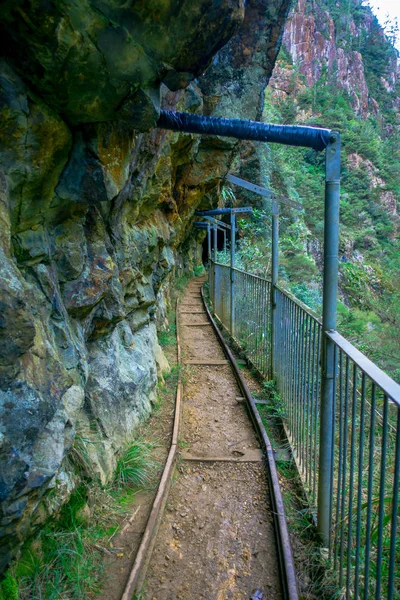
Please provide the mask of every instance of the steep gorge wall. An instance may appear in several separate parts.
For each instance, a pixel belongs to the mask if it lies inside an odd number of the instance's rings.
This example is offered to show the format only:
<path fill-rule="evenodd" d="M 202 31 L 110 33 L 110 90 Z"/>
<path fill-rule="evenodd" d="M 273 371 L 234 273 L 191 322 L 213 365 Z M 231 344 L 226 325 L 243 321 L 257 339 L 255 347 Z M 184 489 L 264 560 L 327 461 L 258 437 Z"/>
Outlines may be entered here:
<path fill-rule="evenodd" d="M 120 3 L 116 0 L 84 2 L 25 2 L 18 0 L 1 4 L 0 120 L 0 254 L 0 571 L 7 565 L 24 540 L 60 507 L 78 481 L 68 455 L 76 435 L 85 440 L 93 470 L 104 483 L 111 477 L 117 454 L 140 420 L 149 414 L 156 396 L 157 372 L 167 367 L 157 340 L 157 327 L 163 326 L 168 290 L 175 270 L 189 270 L 201 260 L 199 244 L 201 237 L 190 228 L 195 208 L 216 205 L 220 183 L 238 149 L 235 141 L 182 135 L 153 129 L 160 108 L 253 119 L 261 114 L 263 93 L 274 64 L 288 8 L 288 0 L 243 0 Z"/>

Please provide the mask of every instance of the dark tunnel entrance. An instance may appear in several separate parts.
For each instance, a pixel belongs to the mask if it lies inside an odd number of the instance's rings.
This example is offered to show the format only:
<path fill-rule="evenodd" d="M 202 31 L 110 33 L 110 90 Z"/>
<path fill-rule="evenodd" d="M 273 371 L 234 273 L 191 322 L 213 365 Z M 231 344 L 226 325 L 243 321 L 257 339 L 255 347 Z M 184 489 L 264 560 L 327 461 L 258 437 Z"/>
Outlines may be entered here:
<path fill-rule="evenodd" d="M 225 234 L 222 230 L 217 229 L 217 251 L 223 251 L 225 246 L 224 247 L 225 241 L 224 239 L 226 235 L 226 242 L 228 247 L 229 235 L 229 230 L 227 230 Z M 203 265 L 207 265 L 209 257 L 208 254 L 208 245 L 207 234 L 203 240 L 202 249 L 202 259 Z M 212 228 L 211 229 L 211 253 L 213 250 L 213 244 L 214 236 Z"/>

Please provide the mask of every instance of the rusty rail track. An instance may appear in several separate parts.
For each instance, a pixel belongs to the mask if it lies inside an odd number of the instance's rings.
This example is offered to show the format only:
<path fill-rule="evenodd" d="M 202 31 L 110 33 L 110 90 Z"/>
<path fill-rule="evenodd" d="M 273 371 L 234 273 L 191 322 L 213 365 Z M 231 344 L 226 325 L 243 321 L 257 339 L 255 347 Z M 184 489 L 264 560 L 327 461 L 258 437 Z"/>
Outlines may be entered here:
<path fill-rule="evenodd" d="M 267 469 L 271 502 L 278 553 L 281 581 L 284 600 L 299 600 L 294 564 L 290 543 L 273 451 L 272 447 L 250 392 L 245 381 L 242 376 L 234 358 L 209 310 L 204 298 L 203 289 L 201 289 L 201 297 L 207 316 L 227 359 L 232 366 L 238 384 L 243 394 L 250 417 L 256 432 L 263 447 Z M 181 376 L 179 376 L 177 387 L 173 432 L 171 445 L 160 483 L 144 533 L 121 600 L 131 600 L 140 593 L 146 576 L 146 572 L 149 564 L 168 497 L 176 465 L 182 410 L 183 386 Z M 177 300 L 176 310 L 177 359 L 180 367 L 183 363 L 181 353 L 179 326 L 179 304 Z"/>
<path fill-rule="evenodd" d="M 241 373 L 234 357 L 226 343 L 205 301 L 203 288 L 201 294 L 205 309 L 222 348 L 234 371 L 236 379 L 245 399 L 249 414 L 259 438 L 264 448 L 269 482 L 270 498 L 273 511 L 274 524 L 279 557 L 281 580 L 284 598 L 288 600 L 297 600 L 299 596 L 297 586 L 293 556 L 289 536 L 282 497 L 278 478 L 273 449 L 251 393 Z"/>
<path fill-rule="evenodd" d="M 124 591 L 120 600 L 132 600 L 135 594 L 139 592 L 143 585 L 148 565 L 150 561 L 158 530 L 166 504 L 174 472 L 177 454 L 182 408 L 182 403 L 183 387 L 181 375 L 179 375 L 177 386 L 173 429 L 171 445 L 162 476 L 149 518 L 132 568 Z M 176 306 L 176 328 L 177 350 L 177 358 L 178 366 L 182 366 L 181 349 L 179 331 L 179 303 L 177 299 Z"/>

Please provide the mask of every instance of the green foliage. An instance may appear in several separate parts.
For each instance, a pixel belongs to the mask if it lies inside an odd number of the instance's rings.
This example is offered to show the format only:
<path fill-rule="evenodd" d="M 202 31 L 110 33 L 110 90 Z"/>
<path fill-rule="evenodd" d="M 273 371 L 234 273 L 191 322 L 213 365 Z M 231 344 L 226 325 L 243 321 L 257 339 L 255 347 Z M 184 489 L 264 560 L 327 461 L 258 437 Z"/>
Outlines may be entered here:
<path fill-rule="evenodd" d="M 177 291 L 182 292 L 183 292 L 187 285 L 190 279 L 188 275 L 183 275 L 175 280 L 175 282 L 174 286 Z"/>
<path fill-rule="evenodd" d="M 154 446 L 140 438 L 128 445 L 119 460 L 113 488 L 103 490 L 96 481 L 85 481 L 72 493 L 68 503 L 63 506 L 57 520 L 46 524 L 36 539 L 26 544 L 18 561 L 12 568 L 1 586 L 2 600 L 43 600 L 78 600 L 91 597 L 100 590 L 103 566 L 102 553 L 109 540 L 118 530 L 121 517 L 126 514 L 124 507 L 135 502 L 135 494 L 141 486 L 149 484 L 158 466 L 150 454 Z"/>
<path fill-rule="evenodd" d="M 229 185 L 225 184 L 222 188 L 220 192 L 220 196 L 224 201 L 224 205 L 228 207 L 229 206 L 234 206 L 236 203 L 236 198 L 235 194 L 233 190 Z"/>
<path fill-rule="evenodd" d="M 289 122 L 327 127 L 341 131 L 342 142 L 341 223 L 340 246 L 340 289 L 344 302 L 339 321 L 339 330 L 392 376 L 398 378 L 400 367 L 400 339 L 396 333 L 394 311 L 400 309 L 392 284 L 399 279 L 400 258 L 400 220 L 396 214 L 389 214 L 382 192 L 393 194 L 400 201 L 400 134 L 393 110 L 400 89 L 392 90 L 383 79 L 391 83 L 397 54 L 368 8 L 353 0 L 324 0 L 321 9 L 327 10 L 336 25 L 336 45 L 343 48 L 345 53 L 351 48 L 361 53 L 370 94 L 379 103 L 379 113 L 372 108 L 368 116 L 357 115 L 353 107 L 353 97 L 337 85 L 337 73 L 322 66 L 319 78 L 313 86 L 309 86 L 284 48 L 277 60 L 287 73 L 293 71 L 288 93 L 283 100 L 274 100 L 270 89 L 265 94 L 264 121 L 275 123 Z M 277 193 L 303 203 L 304 213 L 281 207 L 279 273 L 280 283 L 318 313 L 321 308 L 322 274 L 320 270 L 323 239 L 324 185 L 324 155 L 312 150 L 272 145 L 266 148 L 260 180 L 267 181 Z M 243 268 L 259 275 L 270 276 L 270 209 L 267 205 L 263 218 L 266 237 L 259 235 L 259 227 L 253 220 L 243 231 L 244 240 L 240 239 L 238 256 Z M 360 27 L 360 37 L 354 36 L 350 26 L 352 18 Z M 322 36 L 330 33 L 319 21 Z"/>
<path fill-rule="evenodd" d="M 160 345 L 164 349 L 176 343 L 176 330 L 175 315 L 175 311 L 168 312 L 168 321 L 169 325 L 166 329 L 158 333 L 158 341 Z"/>
<path fill-rule="evenodd" d="M 198 277 L 204 274 L 205 272 L 204 266 L 202 265 L 197 265 L 199 266 L 195 266 L 193 270 L 195 278 L 196 277 Z"/>
<path fill-rule="evenodd" d="M 285 418 L 285 407 L 281 398 L 277 390 L 276 384 L 274 380 L 270 380 L 268 381 L 263 381 L 262 384 L 266 399 L 269 400 L 269 404 L 263 405 L 265 411 L 269 418 L 274 417 L 281 419 Z"/>
<path fill-rule="evenodd" d="M 18 600 L 19 594 L 18 587 L 18 583 L 14 576 L 9 572 L 7 572 L 0 586 L 0 600 Z"/>
<path fill-rule="evenodd" d="M 298 299 L 309 307 L 314 311 L 319 314 L 321 314 L 322 306 L 322 299 L 321 292 L 319 287 L 310 287 L 304 283 L 298 283 L 290 286 L 290 290 Z"/>
<path fill-rule="evenodd" d="M 80 492 L 73 494 L 69 503 L 63 508 L 59 521 L 53 524 L 48 524 L 41 532 L 39 538 L 25 548 L 15 568 L 15 577 L 19 584 L 21 594 L 20 598 L 55 600 L 60 598 L 77 599 L 85 598 L 90 593 L 98 591 L 100 585 L 99 578 L 102 570 L 101 557 L 95 545 L 104 534 L 101 527 L 95 526 L 88 527 L 82 524 L 79 517 L 79 510 L 82 506 Z"/>

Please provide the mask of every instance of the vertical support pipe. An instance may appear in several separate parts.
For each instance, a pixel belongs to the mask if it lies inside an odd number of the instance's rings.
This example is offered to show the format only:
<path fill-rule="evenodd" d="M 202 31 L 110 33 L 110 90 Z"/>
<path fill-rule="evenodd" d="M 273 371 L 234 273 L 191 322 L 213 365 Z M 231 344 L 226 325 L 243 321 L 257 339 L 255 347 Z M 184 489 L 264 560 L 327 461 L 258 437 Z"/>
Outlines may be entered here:
<path fill-rule="evenodd" d="M 216 276 L 216 269 L 215 265 L 217 258 L 217 224 L 214 220 L 213 227 L 213 296 L 212 301 L 214 309 L 215 311 L 215 296 L 216 288 L 215 284 Z"/>
<path fill-rule="evenodd" d="M 224 254 L 226 254 L 227 248 L 227 238 L 226 231 L 224 228 L 223 232 L 224 240 Z"/>
<path fill-rule="evenodd" d="M 337 300 L 338 271 L 339 219 L 340 181 L 340 136 L 336 132 L 331 134 L 330 142 L 326 150 L 325 220 L 324 229 L 324 269 L 323 292 L 323 314 L 322 325 L 323 347 L 321 368 L 320 443 L 318 491 L 318 531 L 321 543 L 328 548 L 331 525 L 330 521 L 332 496 L 332 475 L 333 463 L 332 459 L 333 439 L 333 420 L 335 363 L 333 342 L 325 335 L 327 331 L 336 330 Z"/>
<path fill-rule="evenodd" d="M 208 222 L 207 227 L 207 231 L 208 249 L 208 262 L 211 263 L 211 236 L 210 225 Z"/>
<path fill-rule="evenodd" d="M 208 255 L 209 277 L 209 289 L 210 299 L 212 303 L 213 301 L 213 268 L 211 250 L 211 228 L 210 223 L 207 223 L 207 233 L 208 251 Z"/>
<path fill-rule="evenodd" d="M 271 296 L 270 300 L 271 304 L 271 335 L 270 358 L 270 375 L 272 379 L 275 379 L 275 371 L 274 360 L 276 339 L 275 341 L 276 333 L 276 288 L 278 281 L 278 251 L 279 229 L 279 212 L 278 203 L 275 197 L 273 197 L 272 202 L 272 247 L 271 252 L 272 256 L 271 275 Z"/>
<path fill-rule="evenodd" d="M 235 264 L 235 242 L 236 244 L 235 235 L 235 213 L 232 211 L 230 215 L 231 236 L 230 251 L 230 332 L 233 338 L 235 334 L 235 284 L 236 274 L 234 270 Z"/>

